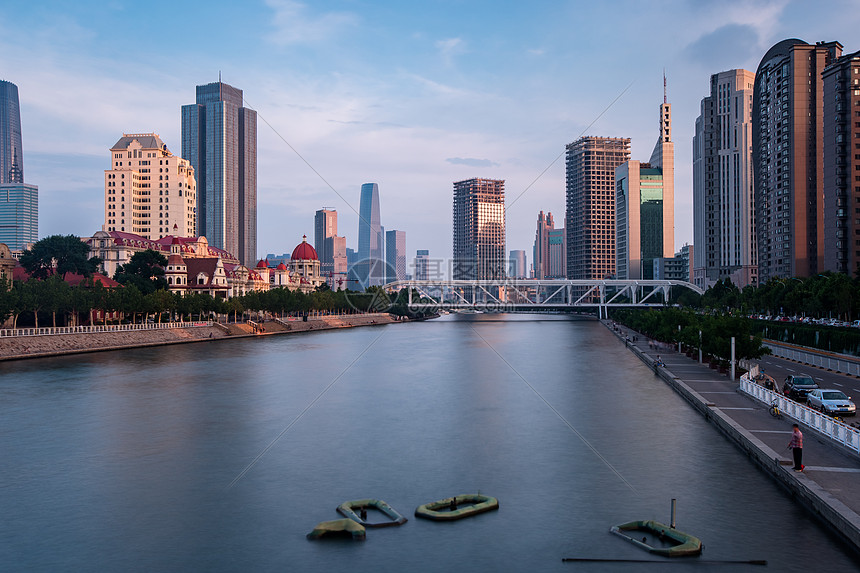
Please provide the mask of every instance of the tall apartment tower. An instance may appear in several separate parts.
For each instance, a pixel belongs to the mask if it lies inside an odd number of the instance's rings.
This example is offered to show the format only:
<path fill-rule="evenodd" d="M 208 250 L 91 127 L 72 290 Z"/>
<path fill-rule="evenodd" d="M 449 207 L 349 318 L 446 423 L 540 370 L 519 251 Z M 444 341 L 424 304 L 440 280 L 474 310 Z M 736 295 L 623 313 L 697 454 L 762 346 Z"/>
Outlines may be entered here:
<path fill-rule="evenodd" d="M 752 159 L 752 115 L 755 74 L 746 70 L 736 69 L 712 75 L 710 79 L 710 95 L 702 99 L 700 114 L 696 121 L 693 142 L 693 200 L 694 242 L 693 281 L 698 287 L 707 288 L 728 277 L 739 288 L 757 284 L 758 266 L 756 252 Z"/>
<path fill-rule="evenodd" d="M 752 120 L 752 150 L 756 231 L 759 281 L 764 282 L 774 277 L 802 277 L 816 274 L 824 268 L 823 179 L 824 94 L 822 73 L 828 65 L 841 56 L 842 46 L 837 41 L 812 45 L 797 39 L 789 39 L 776 44 L 762 58 L 755 75 Z"/>
<path fill-rule="evenodd" d="M 860 266 L 860 51 L 838 58 L 823 71 L 824 110 L 823 198 L 825 255 L 823 269 L 855 276 Z"/>
<path fill-rule="evenodd" d="M 406 232 L 397 230 L 391 230 L 386 232 L 386 247 L 385 251 L 386 259 L 386 282 L 390 282 L 406 279 Z"/>
<path fill-rule="evenodd" d="M 196 87 L 196 103 L 182 106 L 182 157 L 190 161 L 197 177 L 198 202 L 197 207 L 198 232 L 207 238 L 209 244 L 235 254 L 245 267 L 256 264 L 257 236 L 257 113 L 243 106 L 243 92 L 221 81 Z"/>
<path fill-rule="evenodd" d="M 474 178 L 454 183 L 453 212 L 453 280 L 502 280 L 506 277 L 505 222 L 505 207 L 504 180 Z"/>
<path fill-rule="evenodd" d="M 183 237 L 193 237 L 197 235 L 196 209 L 197 203 L 195 172 L 189 161 L 173 155 L 157 134 L 153 133 L 124 134 L 111 149 L 111 169 L 104 171 L 105 205 L 103 231 L 117 231 L 135 233 L 153 241 L 168 235 Z"/>
<path fill-rule="evenodd" d="M 664 103 L 659 106 L 659 135 L 648 164 L 630 160 L 617 167 L 615 174 L 616 272 L 618 279 L 654 279 L 654 258 L 672 258 L 674 251 L 674 144 L 671 138 L 671 105 L 666 100 L 664 94 Z"/>
<path fill-rule="evenodd" d="M 565 226 L 567 242 L 567 279 L 604 279 L 615 275 L 615 168 L 630 159 L 630 139 L 585 136 L 566 146 L 566 211 Z"/>
<path fill-rule="evenodd" d="M 38 187 L 24 183 L 22 135 L 18 89 L 16 85 L 10 82 L 0 80 L 0 242 L 8 246 L 11 251 L 18 252 L 22 251 L 38 240 Z"/>
<path fill-rule="evenodd" d="M 333 263 L 334 253 L 332 249 L 335 242 L 327 241 L 328 238 L 337 236 L 337 211 L 324 208 L 316 211 L 314 222 L 314 247 L 318 255 L 321 265 L 321 271 L 322 275 L 327 276 L 333 272 Z"/>

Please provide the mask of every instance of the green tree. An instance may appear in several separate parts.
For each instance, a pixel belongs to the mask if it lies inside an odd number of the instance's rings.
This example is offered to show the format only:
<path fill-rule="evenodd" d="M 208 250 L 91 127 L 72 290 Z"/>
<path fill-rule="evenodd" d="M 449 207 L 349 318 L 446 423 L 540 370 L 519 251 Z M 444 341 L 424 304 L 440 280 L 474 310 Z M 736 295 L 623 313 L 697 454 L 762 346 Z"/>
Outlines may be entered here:
<path fill-rule="evenodd" d="M 68 272 L 79 274 L 86 277 L 97 271 L 101 259 L 97 257 L 89 258 L 89 246 L 78 237 L 74 235 L 52 235 L 34 243 L 32 247 L 24 252 L 19 260 L 21 264 L 33 278 L 45 279 L 55 272 L 62 277 Z"/>
<path fill-rule="evenodd" d="M 57 327 L 56 314 L 65 311 L 70 302 L 71 294 L 71 286 L 58 275 L 54 275 L 42 281 L 37 295 L 41 298 L 46 310 L 52 313 L 52 323 L 53 327 Z"/>
<path fill-rule="evenodd" d="M 165 290 L 169 287 L 164 275 L 167 262 L 166 256 L 151 249 L 135 253 L 127 263 L 118 267 L 113 279 L 124 285 L 134 285 L 142 294 L 147 295 L 160 289 Z"/>
<path fill-rule="evenodd" d="M 158 315 L 158 323 L 162 323 L 162 316 L 165 311 L 168 311 L 168 316 L 172 316 L 173 311 L 177 305 L 173 294 L 166 290 L 157 290 L 147 295 L 147 298 L 151 300 L 151 306 Z"/>

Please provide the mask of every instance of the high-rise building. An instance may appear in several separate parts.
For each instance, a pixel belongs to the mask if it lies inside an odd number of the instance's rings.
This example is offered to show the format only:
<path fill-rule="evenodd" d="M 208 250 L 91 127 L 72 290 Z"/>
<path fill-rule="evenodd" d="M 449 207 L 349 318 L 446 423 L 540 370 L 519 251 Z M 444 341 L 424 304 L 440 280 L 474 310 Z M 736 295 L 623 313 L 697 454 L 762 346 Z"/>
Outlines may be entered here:
<path fill-rule="evenodd" d="M 18 89 L 15 84 L 4 80 L 0 80 L 0 184 L 11 183 L 24 183 L 22 135 Z"/>
<path fill-rule="evenodd" d="M 812 45 L 797 39 L 789 39 L 774 45 L 765 55 L 757 68 L 754 85 L 752 123 L 752 150 L 756 232 L 759 282 L 764 282 L 774 277 L 802 277 L 817 274 L 824 266 L 823 192 L 824 96 L 822 73 L 827 66 L 841 56 L 842 46 L 837 41 Z"/>
<path fill-rule="evenodd" d="M 604 279 L 615 275 L 615 168 L 630 159 L 630 138 L 587 137 L 566 145 L 566 214 L 565 225 L 567 245 L 567 279 Z"/>
<path fill-rule="evenodd" d="M 386 283 L 406 279 L 406 235 L 404 231 L 394 230 L 386 231 Z"/>
<path fill-rule="evenodd" d="M 534 279 L 557 278 L 566 278 L 566 234 L 564 228 L 555 229 L 552 213 L 545 214 L 541 210 L 538 217 L 533 254 Z"/>
<path fill-rule="evenodd" d="M 511 250 L 509 254 L 509 265 L 508 276 L 511 278 L 518 279 L 527 278 L 527 266 L 526 268 L 527 259 L 525 250 Z"/>
<path fill-rule="evenodd" d="M 693 142 L 693 210 L 695 257 L 693 264 L 693 283 L 702 288 L 707 288 L 727 277 L 739 288 L 757 284 L 757 263 L 755 234 L 752 159 L 752 114 L 755 74 L 746 70 L 736 69 L 712 75 L 710 79 L 710 95 L 701 100 L 701 112 L 696 121 Z"/>
<path fill-rule="evenodd" d="M 331 262 L 327 268 L 328 270 L 323 274 L 329 281 L 332 288 L 336 285 L 341 285 L 346 276 L 348 270 L 347 255 L 346 238 L 335 235 L 326 238 L 324 242 L 324 248 L 326 253 L 330 253 L 331 258 Z"/>
<path fill-rule="evenodd" d="M 453 212 L 453 280 L 489 280 L 504 279 L 506 275 L 505 226 L 505 209 L 504 180 L 496 180 L 475 178 L 454 183 Z"/>
<path fill-rule="evenodd" d="M 547 234 L 548 242 L 549 270 L 545 278 L 556 279 L 562 279 L 566 278 L 566 233 L 564 228 L 550 229 Z"/>
<path fill-rule="evenodd" d="M 429 250 L 417 250 L 416 254 L 414 270 L 414 276 L 416 281 L 429 281 Z"/>
<path fill-rule="evenodd" d="M 674 251 L 674 144 L 671 138 L 671 105 L 665 101 L 659 108 L 659 135 L 649 162 L 644 164 L 634 160 L 629 160 L 617 167 L 615 173 L 616 276 L 620 279 L 653 279 L 653 259 L 662 257 L 671 258 Z"/>
<path fill-rule="evenodd" d="M 18 253 L 27 249 L 34 243 L 38 241 L 38 186 L 23 183 L 5 183 L 0 185 L 0 242 L 8 246 L 11 251 Z"/>
<path fill-rule="evenodd" d="M 10 250 L 16 253 L 23 251 L 38 240 L 38 187 L 24 183 L 24 174 L 22 136 L 19 100 L 17 86 L 10 82 L 0 80 L 0 242 L 8 246 Z"/>
<path fill-rule="evenodd" d="M 182 157 L 190 161 L 197 178 L 197 211 L 198 233 L 206 237 L 211 245 L 236 254 L 244 266 L 253 267 L 256 262 L 257 232 L 257 113 L 243 106 L 243 92 L 221 81 L 196 87 L 196 103 L 182 106 Z"/>
<path fill-rule="evenodd" d="M 822 270 L 839 272 L 855 276 L 860 266 L 860 51 L 836 59 L 823 72 L 824 119 L 823 180 L 823 199 L 825 256 Z"/>
<path fill-rule="evenodd" d="M 384 265 L 384 234 L 381 226 L 379 193 L 378 184 L 374 183 L 365 183 L 361 187 L 358 230 L 359 234 L 356 270 L 356 275 L 363 288 L 380 285 L 384 283 L 386 276 Z"/>
<path fill-rule="evenodd" d="M 541 279 L 547 278 L 549 274 L 549 230 L 554 229 L 554 221 L 551 212 L 545 215 L 543 211 L 540 211 L 538 216 L 533 253 L 534 279 Z"/>
<path fill-rule="evenodd" d="M 333 247 L 334 242 L 327 242 L 327 238 L 337 236 L 337 211 L 325 208 L 315 212 L 315 218 L 314 247 L 318 255 L 321 265 L 321 275 L 326 276 L 333 272 L 333 263 L 334 253 L 327 250 L 327 245 Z"/>
<path fill-rule="evenodd" d="M 196 208 L 197 204 L 195 174 L 188 161 L 172 154 L 156 133 L 138 134 L 124 134 L 111 149 L 111 169 L 104 171 L 105 205 L 103 231 L 129 232 L 153 240 L 169 235 L 181 237 L 197 237 Z"/>

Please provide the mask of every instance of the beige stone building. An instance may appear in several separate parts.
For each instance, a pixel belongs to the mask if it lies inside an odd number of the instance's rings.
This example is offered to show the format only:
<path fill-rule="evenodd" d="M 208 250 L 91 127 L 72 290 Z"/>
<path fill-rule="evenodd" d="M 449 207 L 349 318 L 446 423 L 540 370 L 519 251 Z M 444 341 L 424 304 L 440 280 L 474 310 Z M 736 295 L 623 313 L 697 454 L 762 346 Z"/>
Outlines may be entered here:
<path fill-rule="evenodd" d="M 188 161 L 172 154 L 157 134 L 153 133 L 125 134 L 111 149 L 111 169 L 105 171 L 105 211 L 103 231 L 115 231 L 131 233 L 153 240 L 169 235 L 184 237 L 196 236 L 197 225 L 196 214 L 196 183 L 194 170 Z"/>
<path fill-rule="evenodd" d="M 17 261 L 12 255 L 11 251 L 6 244 L 0 243 L 0 289 L 7 281 L 10 285 L 13 278 L 13 272 L 16 265 Z"/>

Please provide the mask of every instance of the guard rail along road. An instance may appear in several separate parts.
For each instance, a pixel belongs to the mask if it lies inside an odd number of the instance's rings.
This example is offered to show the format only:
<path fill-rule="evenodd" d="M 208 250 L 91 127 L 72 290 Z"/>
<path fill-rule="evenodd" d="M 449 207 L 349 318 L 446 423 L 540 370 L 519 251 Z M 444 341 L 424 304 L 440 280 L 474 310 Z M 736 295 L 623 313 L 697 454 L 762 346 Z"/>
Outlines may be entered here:
<path fill-rule="evenodd" d="M 111 325 L 77 326 L 10 329 L 0 329 L 0 338 L 28 336 L 39 336 L 90 333 L 117 332 L 166 329 L 208 327 L 212 326 L 212 321 L 206 320 L 202 321 L 195 321 L 160 323 Z"/>
<path fill-rule="evenodd" d="M 771 340 L 765 340 L 764 345 L 771 349 L 772 354 L 777 357 L 784 358 L 805 364 L 822 368 L 831 371 L 838 372 L 860 377 L 860 357 L 818 350 L 810 351 L 804 347 Z"/>
<path fill-rule="evenodd" d="M 775 403 L 782 414 L 798 422 L 815 430 L 822 435 L 843 446 L 855 453 L 860 453 L 860 430 L 846 424 L 786 397 L 780 393 L 770 390 L 754 382 L 748 372 L 740 377 L 740 391 L 763 403 L 767 406 Z"/>

